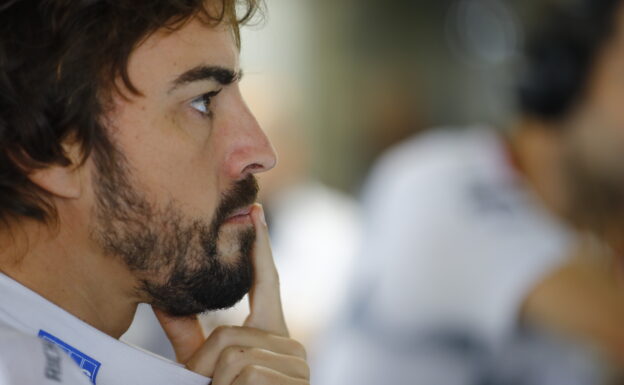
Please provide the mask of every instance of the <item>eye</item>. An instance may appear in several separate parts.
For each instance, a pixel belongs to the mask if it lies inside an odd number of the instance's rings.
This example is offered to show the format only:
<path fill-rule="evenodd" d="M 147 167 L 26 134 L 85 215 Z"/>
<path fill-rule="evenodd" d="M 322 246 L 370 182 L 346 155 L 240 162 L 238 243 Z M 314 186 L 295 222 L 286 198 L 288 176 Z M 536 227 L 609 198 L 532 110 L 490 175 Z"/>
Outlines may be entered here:
<path fill-rule="evenodd" d="M 202 95 L 192 100 L 190 104 L 192 108 L 193 108 L 203 115 L 208 117 L 212 116 L 212 111 L 210 110 L 210 106 L 212 99 L 219 94 L 222 90 L 214 91 Z"/>

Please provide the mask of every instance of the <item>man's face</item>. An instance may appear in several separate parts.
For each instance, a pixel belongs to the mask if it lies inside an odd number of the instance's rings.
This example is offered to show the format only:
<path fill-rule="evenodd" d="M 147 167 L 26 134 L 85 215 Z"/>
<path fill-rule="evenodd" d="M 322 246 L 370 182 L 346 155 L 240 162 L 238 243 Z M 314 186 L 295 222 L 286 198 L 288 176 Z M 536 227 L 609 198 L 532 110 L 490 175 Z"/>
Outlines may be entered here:
<path fill-rule="evenodd" d="M 237 84 L 239 72 L 238 53 L 231 31 L 224 27 L 208 27 L 198 20 L 194 20 L 175 32 L 159 32 L 151 36 L 132 53 L 128 68 L 130 79 L 142 95 L 128 98 L 115 95 L 113 107 L 103 121 L 116 150 L 111 154 L 94 154 L 93 171 L 94 203 L 90 234 L 107 255 L 122 258 L 141 283 L 139 291 L 143 299 L 175 315 L 185 315 L 232 306 L 249 290 L 252 279 L 250 256 L 255 233 L 248 213 L 249 207 L 256 199 L 257 187 L 253 174 L 271 169 L 276 161 L 272 147 L 243 101 Z"/>
<path fill-rule="evenodd" d="M 621 8 L 617 17 L 618 23 L 613 39 L 608 42 L 597 58 L 588 85 L 585 97 L 571 117 L 563 134 L 565 149 L 565 170 L 570 186 L 570 216 L 579 224 L 601 232 L 612 238 L 624 232 L 624 8 Z"/>

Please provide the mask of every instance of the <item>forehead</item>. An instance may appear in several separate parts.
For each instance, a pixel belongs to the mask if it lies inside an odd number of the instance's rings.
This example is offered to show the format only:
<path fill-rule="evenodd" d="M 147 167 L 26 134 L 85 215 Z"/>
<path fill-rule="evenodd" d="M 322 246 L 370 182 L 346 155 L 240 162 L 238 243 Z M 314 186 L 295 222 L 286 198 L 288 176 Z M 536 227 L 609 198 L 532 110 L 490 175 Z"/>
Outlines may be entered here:
<path fill-rule="evenodd" d="M 171 81 L 179 75 L 192 68 L 202 65 L 218 66 L 238 70 L 239 62 L 239 52 L 231 28 L 223 24 L 211 26 L 196 18 L 191 20 L 175 31 L 161 30 L 154 33 L 133 51 L 128 64 L 128 73 L 132 82 L 143 93 L 169 86 Z"/>

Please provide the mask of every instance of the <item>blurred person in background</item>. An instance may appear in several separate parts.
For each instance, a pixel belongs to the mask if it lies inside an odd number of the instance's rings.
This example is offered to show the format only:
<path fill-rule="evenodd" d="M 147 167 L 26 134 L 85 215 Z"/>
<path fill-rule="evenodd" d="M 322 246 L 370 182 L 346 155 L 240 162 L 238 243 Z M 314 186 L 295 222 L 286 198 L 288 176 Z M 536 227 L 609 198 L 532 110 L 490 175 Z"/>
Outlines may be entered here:
<path fill-rule="evenodd" d="M 489 127 L 474 127 L 459 131 L 436 130 L 405 142 L 386 154 L 375 168 L 365 189 L 366 227 L 362 255 L 358 259 L 351 299 L 317 359 L 315 383 L 321 385 L 356 384 L 596 384 L 608 381 L 609 373 L 601 365 L 617 367 L 624 364 L 624 291 L 618 277 L 624 227 L 624 107 L 624 2 L 617 0 L 572 0 L 546 3 L 528 35 L 525 50 L 526 64 L 517 89 L 521 116 L 516 125 L 505 134 Z"/>

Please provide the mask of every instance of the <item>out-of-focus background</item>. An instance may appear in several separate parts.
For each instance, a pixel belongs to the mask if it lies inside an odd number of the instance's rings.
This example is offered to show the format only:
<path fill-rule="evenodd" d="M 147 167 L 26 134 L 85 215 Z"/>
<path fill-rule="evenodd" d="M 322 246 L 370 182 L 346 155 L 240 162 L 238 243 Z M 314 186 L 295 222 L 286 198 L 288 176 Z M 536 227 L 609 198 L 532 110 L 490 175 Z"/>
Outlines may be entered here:
<path fill-rule="evenodd" d="M 274 108 L 291 119 L 289 130 L 298 130 L 297 136 L 304 137 L 311 174 L 331 186 L 352 194 L 357 194 L 373 160 L 385 149 L 421 129 L 439 125 L 458 125 L 477 122 L 507 123 L 513 110 L 512 80 L 510 76 L 522 38 L 522 27 L 517 13 L 523 1 L 495 0 L 444 0 L 433 2 L 406 0 L 343 0 L 339 1 L 269 0 L 266 23 L 244 30 L 242 60 L 247 75 L 243 85 L 249 96 L 248 101 L 263 121 L 266 109 Z M 264 122 L 270 135 L 273 129 L 270 122 Z M 289 166 L 283 161 L 280 167 Z"/>
<path fill-rule="evenodd" d="M 414 227 L 404 218 L 391 217 L 381 224 L 385 209 L 370 208 L 375 194 L 384 195 L 383 175 L 390 175 L 407 144 L 424 137 L 426 145 L 414 144 L 419 152 L 458 153 L 464 151 L 459 144 L 446 145 L 444 134 L 427 136 L 431 127 L 447 127 L 452 132 L 473 131 L 476 126 L 507 133 L 518 119 L 516 89 L 526 31 L 541 1 L 507 0 L 267 0 L 267 12 L 263 20 L 243 30 L 242 67 L 246 73 L 241 85 L 244 96 L 276 148 L 280 158 L 278 167 L 260 178 L 277 264 L 281 274 L 284 305 L 292 336 L 304 342 L 311 356 L 314 385 L 331 385 L 340 383 L 435 384 L 600 384 L 620 366 L 614 356 L 589 343 L 556 333 L 501 331 L 514 322 L 505 318 L 520 314 L 524 299 L 514 297 L 505 305 L 502 293 L 528 293 L 560 260 L 553 250 L 566 250 L 564 238 L 541 212 L 508 227 L 505 221 L 488 225 L 510 234 L 526 234 L 526 238 L 504 244 L 518 254 L 508 265 L 491 261 L 491 269 L 483 260 L 447 262 L 442 272 L 430 263 L 393 265 L 393 235 L 400 233 L 416 242 L 441 235 L 427 233 L 429 217 L 434 227 L 439 210 L 433 210 Z M 361 298 L 372 290 L 362 277 L 372 277 L 380 267 L 365 261 L 371 252 L 392 266 L 397 284 L 412 268 L 418 285 L 404 285 L 379 300 L 388 315 L 410 313 L 412 297 L 417 298 L 416 316 L 400 322 L 378 320 L 365 327 L 351 318 L 365 319 Z M 143 307 L 136 323 L 124 339 L 171 358 L 173 354 L 148 309 Z M 461 273 L 475 269 L 486 276 L 497 275 L 499 280 L 466 299 L 445 291 L 450 285 L 437 279 L 441 275 L 461 289 Z M 244 301 L 233 310 L 202 316 L 207 329 L 220 324 L 237 324 L 244 320 L 248 308 Z M 531 265 L 519 263 L 532 231 L 537 231 L 535 255 L 549 255 Z M 487 313 L 473 334 L 459 324 L 464 306 L 472 313 Z M 373 370 L 362 370 L 361 378 L 336 373 L 351 366 L 372 367 L 387 360 L 382 376 Z M 402 187 L 413 194 L 397 205 L 413 206 L 426 186 L 414 187 L 407 183 Z M 488 208 L 497 192 L 478 184 L 473 190 Z M 370 234 L 389 230 L 388 247 L 370 244 Z M 478 251 L 492 239 L 480 233 L 474 241 L 476 256 L 497 250 Z M 496 202 L 494 211 L 514 211 L 515 197 Z M 436 261 L 441 249 L 424 250 L 414 245 L 413 252 Z M 448 325 L 428 316 L 446 305 Z M 346 334 L 362 326 L 365 338 L 373 336 L 367 343 Z M 469 148 L 477 158 L 491 149 L 479 144 Z M 432 186 L 441 201 L 452 185 Z M 449 225 L 449 238 L 441 242 L 448 248 L 458 241 Z M 585 244 L 593 250 L 603 250 L 604 246 L 593 238 Z M 484 283 L 475 271 L 467 288 Z M 464 259 L 472 256 L 465 245 L 455 253 Z M 466 142 L 490 143 L 482 133 Z M 408 158 L 415 165 L 428 154 Z M 621 338 L 602 329 L 608 340 Z M 464 208 L 459 207 L 457 215 L 461 223 Z M 530 203 L 528 212 L 542 205 Z M 383 156 L 390 148 L 396 156 Z M 514 273 L 529 275 L 522 281 Z M 497 343 L 482 342 L 493 336 Z M 614 313 L 623 312 L 613 303 Z M 450 302 L 439 306 L 439 298 Z"/>

